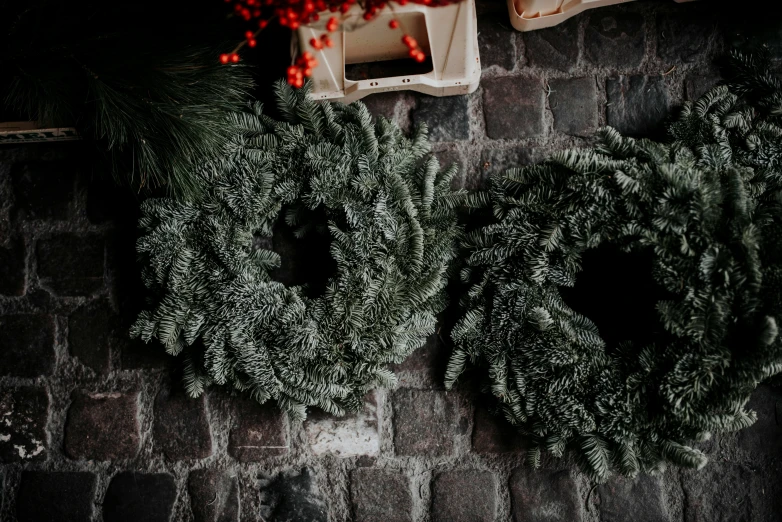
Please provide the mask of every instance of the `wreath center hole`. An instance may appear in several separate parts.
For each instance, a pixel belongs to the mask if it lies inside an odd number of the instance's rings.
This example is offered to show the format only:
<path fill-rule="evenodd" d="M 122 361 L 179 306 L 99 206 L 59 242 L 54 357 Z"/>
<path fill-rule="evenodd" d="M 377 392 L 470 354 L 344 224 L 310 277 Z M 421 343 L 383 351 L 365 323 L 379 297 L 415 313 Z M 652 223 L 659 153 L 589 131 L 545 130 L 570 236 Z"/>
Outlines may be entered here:
<path fill-rule="evenodd" d="M 662 300 L 670 300 L 673 296 L 657 283 L 653 277 L 654 256 L 650 248 L 629 253 L 621 251 L 617 246 L 605 244 L 589 250 L 582 256 L 582 268 L 573 287 L 560 287 L 560 293 L 565 303 L 575 311 L 589 318 L 596 326 L 609 352 L 614 351 L 619 343 L 631 340 L 635 346 L 641 347 L 655 341 L 665 331 L 655 305 Z"/>
<path fill-rule="evenodd" d="M 331 238 L 328 229 L 325 213 L 316 211 L 309 221 L 308 232 L 301 237 L 296 237 L 293 228 L 280 219 L 273 228 L 273 235 L 270 242 L 272 250 L 281 256 L 281 266 L 270 273 L 271 278 L 288 286 L 303 286 L 305 295 L 310 298 L 316 298 L 324 294 L 329 280 L 336 275 L 337 271 L 336 261 L 332 258 L 330 251 Z"/>

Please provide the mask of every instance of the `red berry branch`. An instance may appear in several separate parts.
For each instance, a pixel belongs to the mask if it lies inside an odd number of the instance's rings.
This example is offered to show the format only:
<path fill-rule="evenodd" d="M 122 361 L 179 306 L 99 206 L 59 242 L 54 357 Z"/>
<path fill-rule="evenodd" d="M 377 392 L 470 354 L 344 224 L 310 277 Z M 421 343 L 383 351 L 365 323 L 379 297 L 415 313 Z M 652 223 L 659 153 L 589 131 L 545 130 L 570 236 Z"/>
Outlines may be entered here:
<path fill-rule="evenodd" d="M 301 26 L 319 22 L 322 13 L 341 13 L 342 17 L 356 4 L 363 10 L 363 20 L 372 21 L 386 6 L 393 11 L 393 4 L 403 6 L 410 2 L 431 7 L 445 6 L 461 0 L 223 0 L 227 3 L 233 2 L 234 14 L 249 22 L 255 22 L 258 28 L 254 30 L 246 30 L 244 39 L 231 52 L 220 55 L 220 62 L 224 64 L 240 62 L 240 57 L 238 53 L 245 45 L 251 48 L 256 47 L 258 34 L 275 18 L 281 26 L 294 30 Z M 305 78 L 311 76 L 312 70 L 318 63 L 311 53 L 305 51 L 287 70 L 287 82 L 296 87 L 303 86 Z M 325 25 L 326 33 L 319 38 L 313 38 L 308 42 L 312 48 L 319 51 L 333 46 L 334 42 L 328 34 L 338 30 L 341 22 L 334 16 L 330 16 Z M 418 62 L 424 62 L 426 56 L 415 39 L 403 29 L 401 41 L 409 50 L 408 55 Z M 394 17 L 388 24 L 391 29 L 401 28 L 401 22 Z"/>

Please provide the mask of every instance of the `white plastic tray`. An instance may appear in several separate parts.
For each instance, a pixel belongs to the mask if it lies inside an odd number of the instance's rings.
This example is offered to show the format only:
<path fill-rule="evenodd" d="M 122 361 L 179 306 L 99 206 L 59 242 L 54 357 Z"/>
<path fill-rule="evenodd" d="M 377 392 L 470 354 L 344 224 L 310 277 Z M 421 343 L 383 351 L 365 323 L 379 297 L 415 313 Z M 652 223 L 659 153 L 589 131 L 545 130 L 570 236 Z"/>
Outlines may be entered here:
<path fill-rule="evenodd" d="M 629 2 L 635 0 L 507 0 L 511 23 L 516 30 L 523 31 L 528 31 L 550 27 L 561 23 L 575 15 L 592 8 Z M 687 2 L 695 0 L 673 0 L 679 3 Z"/>
<path fill-rule="evenodd" d="M 387 8 L 370 22 L 361 23 L 362 10 L 356 3 L 340 20 L 342 25 L 354 30 L 334 32 L 329 35 L 334 43 L 333 47 L 316 50 L 308 44 L 312 38 L 320 39 L 325 32 L 324 20 L 329 18 L 328 13 L 321 16 L 321 22 L 316 26 L 305 26 L 297 29 L 300 52 L 309 51 L 319 62 L 312 75 L 314 98 L 351 102 L 373 93 L 402 90 L 411 90 L 437 96 L 466 94 L 477 90 L 481 71 L 477 35 L 477 21 L 474 0 L 464 0 L 458 3 L 442 7 L 431 8 L 416 4 L 395 5 L 393 12 Z M 362 80 L 351 80 L 345 77 L 345 64 L 351 64 L 407 58 L 408 48 L 400 41 L 405 31 L 415 38 L 426 55 L 430 56 L 433 68 L 427 73 Z M 393 18 L 399 19 L 403 27 L 391 29 L 387 23 Z"/>

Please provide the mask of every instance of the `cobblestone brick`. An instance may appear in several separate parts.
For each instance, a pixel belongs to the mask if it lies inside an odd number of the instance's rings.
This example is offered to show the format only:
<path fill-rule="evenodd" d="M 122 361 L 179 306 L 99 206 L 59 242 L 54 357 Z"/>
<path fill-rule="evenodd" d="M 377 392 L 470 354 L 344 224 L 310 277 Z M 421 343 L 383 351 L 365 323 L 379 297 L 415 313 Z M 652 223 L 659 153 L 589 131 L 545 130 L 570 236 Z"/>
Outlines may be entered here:
<path fill-rule="evenodd" d="M 437 335 L 433 334 L 427 338 L 426 343 L 421 347 L 416 350 L 406 359 L 401 363 L 396 365 L 392 365 L 391 369 L 399 376 L 400 384 L 405 385 L 418 378 L 437 383 L 441 386 L 448 360 L 448 353 Z"/>
<path fill-rule="evenodd" d="M 478 18 L 478 34 L 479 50 L 482 68 L 486 69 L 492 66 L 498 66 L 503 69 L 509 71 L 513 70 L 516 62 L 516 55 L 514 43 L 515 32 L 511 29 L 506 15 L 486 15 Z"/>
<path fill-rule="evenodd" d="M 172 391 L 169 385 L 164 385 L 157 395 L 155 402 L 155 414 L 153 434 L 156 445 L 165 455 L 167 459 L 172 460 L 203 459 L 212 454 L 212 439 L 206 411 L 205 397 L 194 398 L 187 397 L 179 382 L 177 388 Z"/>
<path fill-rule="evenodd" d="M 166 367 L 171 363 L 174 358 L 166 353 L 161 344 L 157 340 L 146 343 L 138 339 L 128 339 L 126 330 L 120 330 L 120 333 L 112 339 L 112 347 L 116 346 L 120 353 L 120 365 L 123 370 L 158 370 Z"/>
<path fill-rule="evenodd" d="M 370 113 L 376 117 L 381 116 L 390 119 L 394 119 L 396 106 L 400 99 L 404 96 L 405 92 L 386 92 L 384 93 L 380 93 L 372 94 L 361 99 L 361 100 L 367 107 Z"/>
<path fill-rule="evenodd" d="M 568 71 L 577 65 L 579 55 L 578 38 L 578 28 L 581 17 L 574 17 L 553 27 L 524 33 L 526 57 L 530 65 L 546 69 L 553 69 L 561 71 Z"/>
<path fill-rule="evenodd" d="M 102 287 L 104 283 L 104 240 L 96 236 L 81 236 L 69 233 L 65 233 L 50 238 L 38 240 L 37 248 L 38 274 L 42 284 L 59 295 L 70 296 L 90 295 Z"/>
<path fill-rule="evenodd" d="M 62 162 L 31 162 L 18 165 L 13 174 L 14 182 L 15 212 L 19 218 L 27 220 L 66 220 L 73 211 L 76 172 L 73 165 Z"/>
<path fill-rule="evenodd" d="M 437 158 L 440 164 L 440 169 L 447 169 L 452 166 L 456 166 L 458 170 L 452 179 L 451 186 L 455 190 L 463 187 L 463 182 L 465 174 L 465 170 L 461 154 L 456 150 L 452 148 L 448 148 L 434 151 L 434 154 Z"/>
<path fill-rule="evenodd" d="M 685 522 L 732 522 L 752 520 L 751 513 L 750 491 L 751 475 L 748 470 L 736 464 L 711 462 L 704 469 L 697 471 L 687 470 L 682 473 L 682 486 L 685 494 L 684 515 Z"/>
<path fill-rule="evenodd" d="M 169 522 L 176 497 L 176 487 L 173 476 L 166 473 L 152 474 L 133 472 L 120 472 L 112 478 L 105 495 L 103 502 L 103 522 Z"/>
<path fill-rule="evenodd" d="M 519 468 L 514 471 L 510 480 L 510 490 L 512 505 L 513 522 L 578 522 L 583 520 L 583 511 L 577 485 L 571 472 L 566 470 L 558 471 L 535 470 L 528 468 Z"/>
<path fill-rule="evenodd" d="M 458 408 L 454 395 L 438 391 L 407 389 L 400 389 L 395 392 L 393 398 L 394 420 L 394 442 L 397 455 L 447 455 L 452 452 L 454 439 L 459 432 L 458 419 Z"/>
<path fill-rule="evenodd" d="M 492 415 L 482 403 L 476 406 L 472 439 L 473 450 L 478 453 L 511 453 L 523 451 L 525 447 L 522 436 L 517 432 L 512 425 L 499 415 Z"/>
<path fill-rule="evenodd" d="M 350 484 L 351 500 L 354 518 L 354 522 L 412 522 L 412 510 L 413 504 L 411 490 L 408 477 L 401 472 L 392 470 L 365 468 L 352 470 Z"/>
<path fill-rule="evenodd" d="M 240 513 L 239 502 L 239 489 L 237 477 L 225 471 L 214 469 L 198 469 L 190 472 L 188 480 L 188 491 L 195 522 L 238 522 Z"/>
<path fill-rule="evenodd" d="M 65 430 L 64 446 L 66 454 L 73 459 L 113 460 L 131 458 L 135 456 L 139 447 L 139 428 L 137 416 L 137 393 L 87 393 L 77 392 L 68 412 Z"/>
<path fill-rule="evenodd" d="M 23 462 L 45 460 L 48 445 L 46 431 L 46 427 L 48 416 L 49 398 L 45 389 L 34 387 L 0 388 L 0 462 Z"/>
<path fill-rule="evenodd" d="M 362 455 L 375 455 L 379 454 L 378 409 L 376 392 L 367 393 L 363 410 L 357 413 L 352 413 L 339 418 L 318 410 L 310 412 L 304 426 L 305 431 L 310 449 L 314 455 L 324 455 L 329 454 L 342 457 Z"/>
<path fill-rule="evenodd" d="M 24 471 L 21 476 L 21 480 L 16 499 L 16 516 L 20 522 L 49 522 L 86 521 L 92 519 L 93 505 L 97 480 L 94 473 L 86 472 L 62 472 Z"/>
<path fill-rule="evenodd" d="M 21 377 L 34 377 L 51 374 L 54 366 L 54 331 L 55 327 L 53 317 L 46 315 L 23 314 L 4 316 L 0 317 L 0 352 L 2 359 L 0 366 L 0 375 L 7 375 Z"/>
<path fill-rule="evenodd" d="M 758 419 L 753 425 L 740 431 L 738 442 L 739 447 L 751 454 L 767 457 L 782 457 L 782 390 L 761 384 L 753 393 L 747 408 L 756 411 Z"/>
<path fill-rule="evenodd" d="M 483 93 L 484 115 L 486 122 L 486 131 L 488 136 L 493 139 L 517 139 L 537 136 L 543 134 L 544 89 L 542 79 L 538 78 L 527 78 L 501 77 L 482 81 Z"/>
<path fill-rule="evenodd" d="M 721 79 L 720 75 L 715 72 L 706 72 L 704 73 L 693 73 L 687 76 L 685 83 L 685 89 L 686 99 L 693 101 L 698 99 L 706 92 L 718 84 Z"/>
<path fill-rule="evenodd" d="M 20 296 L 24 294 L 26 281 L 24 242 L 18 238 L 13 238 L 4 245 L 0 244 L 0 295 L 13 296 Z M 0 233 L 0 238 L 4 235 Z"/>
<path fill-rule="evenodd" d="M 465 140 L 469 138 L 468 96 L 456 96 L 436 97 L 421 95 L 418 99 L 418 105 L 413 114 L 414 123 L 418 125 L 425 122 L 429 131 L 429 136 L 432 141 L 446 141 Z"/>
<path fill-rule="evenodd" d="M 714 10 L 710 5 L 694 5 L 690 6 L 679 6 L 674 10 L 662 12 L 657 15 L 657 55 L 668 65 L 674 65 L 678 63 L 691 63 L 696 61 L 707 51 L 715 33 L 716 25 Z"/>
<path fill-rule="evenodd" d="M 537 150 L 526 147 L 509 147 L 511 148 L 498 149 L 492 148 L 482 150 L 480 157 L 480 163 L 478 168 L 468 173 L 468 177 L 465 184 L 467 188 L 475 190 L 484 187 L 486 182 L 491 176 L 500 175 L 506 172 L 508 168 L 519 167 L 531 164 L 542 159 Z"/>
<path fill-rule="evenodd" d="M 643 16 L 626 8 L 616 7 L 596 9 L 590 12 L 590 18 L 585 32 L 584 49 L 587 57 L 592 64 L 607 69 L 619 69 L 637 67 L 643 61 L 646 41 Z"/>
<path fill-rule="evenodd" d="M 634 522 L 668 522 L 670 518 L 667 513 L 662 485 L 659 478 L 644 475 L 640 475 L 635 479 L 630 479 L 623 477 L 614 477 L 605 484 L 599 486 L 601 521 L 606 522 L 624 522 L 630 520 Z"/>
<path fill-rule="evenodd" d="M 239 461 L 246 462 L 258 461 L 271 456 L 283 455 L 289 453 L 288 431 L 286 419 L 279 409 L 271 401 L 261 405 L 247 397 L 235 397 L 233 401 L 234 408 L 233 423 L 230 433 L 228 450 L 230 455 Z"/>
<path fill-rule="evenodd" d="M 582 78 L 554 79 L 548 80 L 551 91 L 549 98 L 549 105 L 554 117 L 554 129 L 559 132 L 576 136 L 588 136 L 594 133 L 598 126 L 598 114 L 596 81 L 592 76 Z"/>
<path fill-rule="evenodd" d="M 616 78 L 609 78 L 606 83 L 606 88 L 608 103 L 606 110 L 607 123 L 625 135 L 648 137 L 658 132 L 669 113 L 670 100 L 663 77 L 628 76 L 621 76 Z"/>
<path fill-rule="evenodd" d="M 433 522 L 494 522 L 496 515 L 496 479 L 492 473 L 472 470 L 455 470 L 441 473 L 436 476 L 433 487 L 432 518 Z"/>
<path fill-rule="evenodd" d="M 68 344 L 70 354 L 79 359 L 81 363 L 90 368 L 97 373 L 104 373 L 109 370 L 110 356 L 110 338 L 112 331 L 112 323 L 114 316 L 110 308 L 110 304 L 102 299 L 81 307 L 71 314 L 68 325 Z"/>
<path fill-rule="evenodd" d="M 296 522 L 300 521 L 317 522 L 327 522 L 327 504 L 322 498 L 309 470 L 305 468 L 298 472 L 291 472 L 281 473 L 261 487 L 261 507 L 260 511 L 261 519 L 271 522 Z"/>

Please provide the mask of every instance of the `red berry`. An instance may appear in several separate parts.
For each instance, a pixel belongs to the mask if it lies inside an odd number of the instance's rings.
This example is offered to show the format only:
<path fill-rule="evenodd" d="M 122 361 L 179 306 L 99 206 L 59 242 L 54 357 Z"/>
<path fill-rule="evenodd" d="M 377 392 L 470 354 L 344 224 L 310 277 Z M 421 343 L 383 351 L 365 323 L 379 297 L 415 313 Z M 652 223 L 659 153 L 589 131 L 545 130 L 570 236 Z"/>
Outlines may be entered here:
<path fill-rule="evenodd" d="M 296 72 L 298 69 L 299 68 L 293 65 L 292 65 L 287 68 L 287 72 L 288 76 L 295 76 Z"/>
<path fill-rule="evenodd" d="M 392 19 L 389 23 L 389 27 L 392 29 L 396 29 L 399 27 L 399 23 L 396 19 Z"/>
<path fill-rule="evenodd" d="M 238 54 L 237 53 L 233 53 L 230 58 L 233 63 L 239 62 L 240 58 Z"/>
<path fill-rule="evenodd" d="M 315 38 L 311 38 L 309 42 L 312 47 L 318 50 L 322 49 L 322 45 L 321 41 Z"/>
<path fill-rule="evenodd" d="M 260 20 L 258 25 L 260 29 L 264 29 L 268 24 L 268 21 L 266 20 Z"/>
<path fill-rule="evenodd" d="M 312 16 L 312 20 L 317 22 L 318 20 L 319 22 L 320 17 L 318 13 L 314 13 Z"/>
<path fill-rule="evenodd" d="M 373 16 L 370 12 L 366 12 L 365 14 L 364 12 L 363 18 L 368 21 L 372 19 L 373 17 Z"/>
<path fill-rule="evenodd" d="M 288 26 L 291 30 L 293 30 L 297 29 L 300 25 L 301 24 L 297 21 L 291 21 Z"/>
<path fill-rule="evenodd" d="M 417 51 L 415 56 L 414 57 L 415 60 L 420 63 L 421 62 L 425 61 L 426 57 L 424 53 L 420 51 Z"/>
<path fill-rule="evenodd" d="M 312 73 L 312 69 L 310 68 L 305 68 L 303 72 L 304 76 L 309 77 L 311 77 Z"/>
<path fill-rule="evenodd" d="M 229 61 L 229 55 L 227 54 L 221 54 L 220 57 L 220 62 L 224 64 L 227 64 Z"/>
<path fill-rule="evenodd" d="M 254 39 L 250 39 L 248 42 L 248 46 L 252 48 L 253 48 L 257 45 L 257 41 Z"/>
<path fill-rule="evenodd" d="M 246 30 L 245 36 L 248 40 L 253 38 L 254 35 L 252 31 L 248 30 L 247 32 Z"/>
<path fill-rule="evenodd" d="M 326 37 L 327 38 L 323 39 L 323 42 L 326 47 L 332 48 L 334 44 L 332 40 L 330 38 Z"/>

